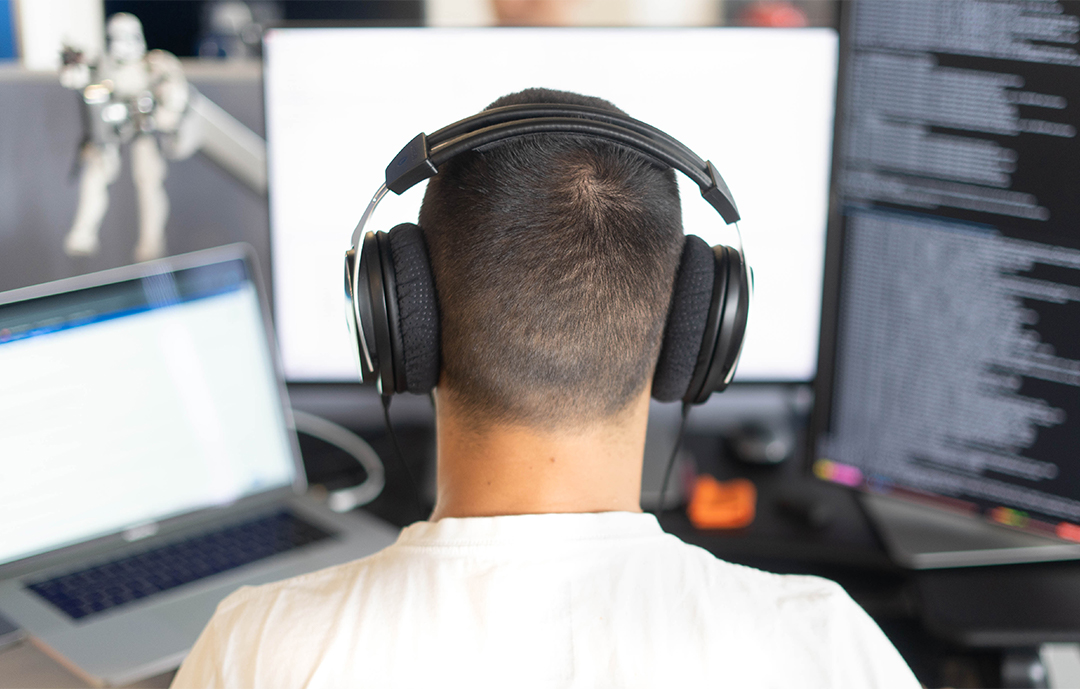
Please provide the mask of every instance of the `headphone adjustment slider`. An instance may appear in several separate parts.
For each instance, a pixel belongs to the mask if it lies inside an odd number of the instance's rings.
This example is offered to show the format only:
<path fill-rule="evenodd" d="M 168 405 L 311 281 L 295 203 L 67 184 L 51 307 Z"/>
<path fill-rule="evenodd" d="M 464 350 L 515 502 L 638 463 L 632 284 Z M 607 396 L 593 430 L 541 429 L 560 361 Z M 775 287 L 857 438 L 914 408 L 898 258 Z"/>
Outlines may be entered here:
<path fill-rule="evenodd" d="M 703 198 L 712 205 L 729 225 L 740 220 L 740 215 L 735 204 L 733 196 L 724 180 L 711 161 L 706 161 L 707 172 L 712 182 L 709 188 L 700 190 Z"/>
<path fill-rule="evenodd" d="M 399 195 L 416 184 L 435 175 L 438 170 L 430 160 L 426 137 L 425 133 L 420 133 L 402 149 L 386 168 L 385 173 L 386 187 L 391 191 Z"/>

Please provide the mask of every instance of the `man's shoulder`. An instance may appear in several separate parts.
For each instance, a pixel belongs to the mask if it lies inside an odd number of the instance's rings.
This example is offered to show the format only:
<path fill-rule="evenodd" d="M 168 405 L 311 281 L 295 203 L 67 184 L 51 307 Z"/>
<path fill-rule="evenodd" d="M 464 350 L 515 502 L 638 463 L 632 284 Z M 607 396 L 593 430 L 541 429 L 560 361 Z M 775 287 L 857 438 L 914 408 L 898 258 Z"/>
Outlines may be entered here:
<path fill-rule="evenodd" d="M 242 586 L 220 602 L 216 611 L 215 617 L 237 619 L 250 612 L 262 615 L 272 608 L 280 609 L 296 606 L 309 611 L 318 610 L 319 606 L 314 604 L 332 605 L 334 600 L 345 598 L 368 578 L 372 569 L 383 563 L 382 551 L 367 557 L 274 582 L 251 586 Z"/>
<path fill-rule="evenodd" d="M 336 637 L 335 617 L 348 607 L 357 590 L 365 586 L 370 570 L 379 564 L 380 552 L 368 557 L 267 584 L 241 587 L 220 602 L 215 613 L 178 673 L 174 687 L 243 686 L 300 686 L 306 674 L 319 664 Z"/>
<path fill-rule="evenodd" d="M 839 600 L 850 600 L 842 587 L 830 580 L 811 575 L 777 574 L 730 562 L 719 558 L 701 547 L 686 543 L 671 535 L 667 546 L 680 554 L 680 567 L 699 570 L 706 577 L 709 587 L 729 598 L 734 593 L 744 594 L 755 601 L 777 606 L 796 605 L 830 605 Z"/>
<path fill-rule="evenodd" d="M 917 682 L 891 643 L 866 613 L 839 584 L 831 580 L 809 575 L 775 574 L 721 560 L 700 548 L 684 544 L 686 557 L 711 574 L 704 595 L 711 607 L 714 617 L 741 631 L 734 643 L 747 643 L 746 657 L 752 657 L 754 648 L 764 639 L 774 651 L 783 650 L 784 661 L 768 670 L 793 681 L 798 677 L 804 686 L 837 686 L 916 687 Z"/>

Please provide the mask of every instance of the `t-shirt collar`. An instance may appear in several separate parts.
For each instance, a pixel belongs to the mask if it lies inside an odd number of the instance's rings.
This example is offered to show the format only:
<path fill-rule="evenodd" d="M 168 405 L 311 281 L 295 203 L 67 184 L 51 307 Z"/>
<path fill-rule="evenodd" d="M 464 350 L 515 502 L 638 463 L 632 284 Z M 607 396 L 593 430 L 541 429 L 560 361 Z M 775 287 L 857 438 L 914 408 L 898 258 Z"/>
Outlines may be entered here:
<path fill-rule="evenodd" d="M 461 545 L 536 543 L 546 541 L 557 541 L 561 542 L 598 539 L 633 538 L 656 536 L 663 533 L 654 515 L 646 513 L 622 512 L 602 512 L 598 513 L 564 513 L 509 515 L 487 517 L 445 518 L 435 522 L 417 522 L 405 528 L 399 535 L 398 544 L 418 546 L 440 545 L 444 546 Z"/>

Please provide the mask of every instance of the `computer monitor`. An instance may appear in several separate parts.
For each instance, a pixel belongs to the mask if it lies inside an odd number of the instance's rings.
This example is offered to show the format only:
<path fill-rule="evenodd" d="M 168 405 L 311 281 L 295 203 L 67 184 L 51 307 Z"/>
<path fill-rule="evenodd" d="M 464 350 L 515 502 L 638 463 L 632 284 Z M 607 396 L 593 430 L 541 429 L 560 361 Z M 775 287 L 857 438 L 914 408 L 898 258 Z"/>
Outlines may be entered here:
<path fill-rule="evenodd" d="M 1080 55 L 1076 44 L 1080 7 L 1066 3 L 865 0 L 844 5 L 833 222 L 829 234 L 825 314 L 813 429 L 815 475 L 861 489 L 873 497 L 866 499 L 893 554 L 906 565 L 928 567 L 1080 557 L 1080 524 L 1080 235 L 1076 230 L 1080 203 L 1075 184 L 1080 177 Z M 947 508 L 968 518 L 956 520 L 926 504 Z M 987 526 L 985 520 L 1024 530 L 1026 534 Z"/>
<path fill-rule="evenodd" d="M 282 29 L 270 31 L 264 41 L 275 323 L 289 381 L 358 381 L 342 309 L 342 259 L 352 231 L 383 178 L 385 166 L 410 139 L 477 112 L 499 96 L 530 87 L 557 88 L 606 98 L 634 116 L 671 134 L 717 165 L 733 192 L 743 218 L 740 227 L 748 259 L 755 271 L 757 288 L 737 381 L 809 381 L 816 367 L 838 41 L 833 30 L 662 29 Z M 680 176 L 685 229 L 712 243 L 736 244 L 736 235 L 699 196 L 699 189 Z M 424 184 L 399 197 L 388 195 L 367 228 L 388 230 L 397 223 L 416 220 Z"/>

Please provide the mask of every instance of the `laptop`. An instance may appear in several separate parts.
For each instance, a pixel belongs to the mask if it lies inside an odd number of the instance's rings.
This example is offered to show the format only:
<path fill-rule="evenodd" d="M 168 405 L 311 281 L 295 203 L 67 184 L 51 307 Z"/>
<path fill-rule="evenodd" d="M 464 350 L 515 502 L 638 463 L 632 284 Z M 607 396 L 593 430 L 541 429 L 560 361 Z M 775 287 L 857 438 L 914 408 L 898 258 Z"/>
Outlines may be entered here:
<path fill-rule="evenodd" d="M 308 495 L 297 440 L 250 248 L 238 244 L 0 294 L 0 613 L 25 630 L 35 644 L 87 681 L 98 686 L 130 683 L 177 667 L 222 599 L 240 586 L 270 582 L 366 556 L 394 542 L 398 529 L 364 514 L 336 514 Z"/>

